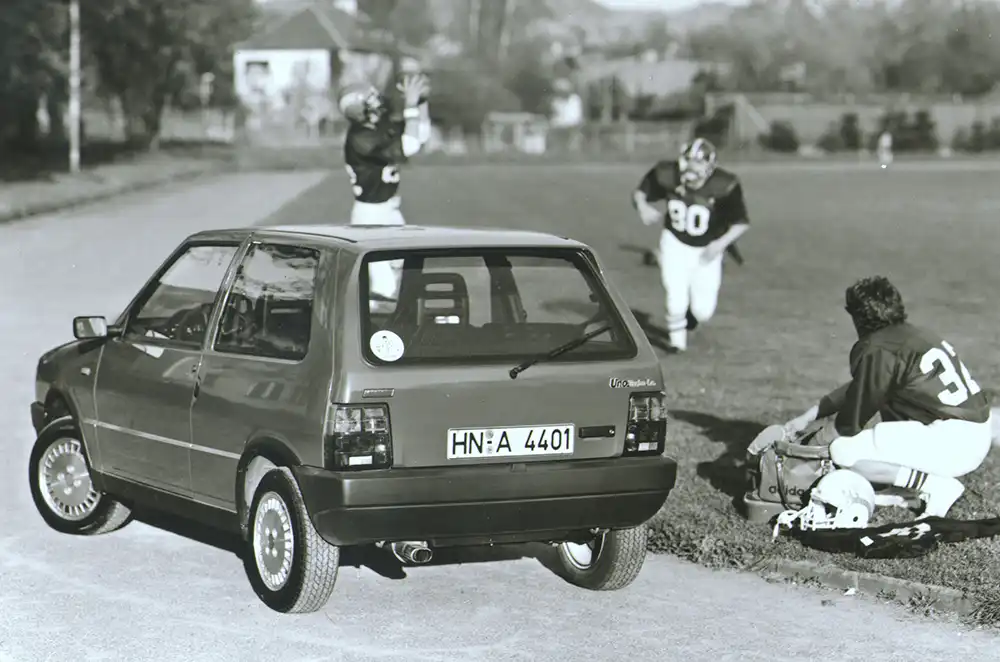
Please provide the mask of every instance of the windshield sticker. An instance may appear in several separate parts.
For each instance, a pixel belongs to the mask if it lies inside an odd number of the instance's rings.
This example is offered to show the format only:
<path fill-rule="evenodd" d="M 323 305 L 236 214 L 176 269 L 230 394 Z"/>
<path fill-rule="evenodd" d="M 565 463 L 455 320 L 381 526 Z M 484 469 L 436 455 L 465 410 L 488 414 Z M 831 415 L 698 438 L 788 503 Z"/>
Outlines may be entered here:
<path fill-rule="evenodd" d="M 657 383 L 654 381 L 647 378 L 639 379 L 610 378 L 609 383 L 610 388 L 636 388 L 657 387 Z"/>
<path fill-rule="evenodd" d="M 398 360 L 404 355 L 404 345 L 402 340 L 398 335 L 391 331 L 385 330 L 381 330 L 372 335 L 370 339 L 369 345 L 372 352 L 378 359 L 388 362 L 393 362 Z"/>

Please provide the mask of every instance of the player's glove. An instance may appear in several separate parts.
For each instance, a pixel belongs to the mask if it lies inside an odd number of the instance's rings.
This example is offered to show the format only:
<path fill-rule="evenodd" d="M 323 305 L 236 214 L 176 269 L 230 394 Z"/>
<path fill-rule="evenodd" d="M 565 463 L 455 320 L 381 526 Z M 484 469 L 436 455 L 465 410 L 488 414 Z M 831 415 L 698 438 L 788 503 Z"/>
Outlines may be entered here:
<path fill-rule="evenodd" d="M 645 225 L 652 226 L 661 223 L 663 219 L 663 215 L 659 211 L 652 207 L 640 206 L 638 210 L 640 218 Z"/>
<path fill-rule="evenodd" d="M 788 429 L 784 426 L 775 424 L 767 427 L 759 433 L 757 437 L 748 445 L 747 452 L 751 455 L 757 455 L 765 451 L 779 441 L 791 441 L 792 435 Z"/>

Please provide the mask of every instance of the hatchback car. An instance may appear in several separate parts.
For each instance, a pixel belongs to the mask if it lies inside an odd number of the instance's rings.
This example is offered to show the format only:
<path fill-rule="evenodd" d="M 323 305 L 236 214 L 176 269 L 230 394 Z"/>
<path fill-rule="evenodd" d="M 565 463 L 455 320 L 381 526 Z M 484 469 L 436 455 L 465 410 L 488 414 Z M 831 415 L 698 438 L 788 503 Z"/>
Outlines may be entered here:
<path fill-rule="evenodd" d="M 343 547 L 380 546 L 407 564 L 427 563 L 441 547 L 538 542 L 556 544 L 562 576 L 577 585 L 594 590 L 620 589 L 636 578 L 646 555 L 646 521 L 661 509 L 676 480 L 676 462 L 665 455 L 667 418 L 659 360 L 619 293 L 609 284 L 593 251 L 579 242 L 540 233 L 436 227 L 283 226 L 200 232 L 176 248 L 113 324 L 98 316 L 73 319 L 75 340 L 45 353 L 38 363 L 32 418 L 38 436 L 30 460 L 30 489 L 41 516 L 53 529 L 70 534 L 104 534 L 128 523 L 135 508 L 159 510 L 240 535 L 247 575 L 260 600 L 278 612 L 306 612 L 321 609 L 333 591 Z"/>

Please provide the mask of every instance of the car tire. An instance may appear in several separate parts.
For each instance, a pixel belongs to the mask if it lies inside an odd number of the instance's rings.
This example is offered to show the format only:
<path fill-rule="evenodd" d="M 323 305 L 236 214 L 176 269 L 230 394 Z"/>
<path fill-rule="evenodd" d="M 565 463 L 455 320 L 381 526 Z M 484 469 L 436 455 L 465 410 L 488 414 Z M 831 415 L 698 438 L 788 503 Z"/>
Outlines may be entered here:
<path fill-rule="evenodd" d="M 632 583 L 638 575 L 646 558 L 648 531 L 645 525 L 632 528 L 608 531 L 598 536 L 589 544 L 561 543 L 558 547 L 558 553 L 560 569 L 565 579 L 574 585 L 591 590 L 605 591 L 622 589 Z"/>
<path fill-rule="evenodd" d="M 308 613 L 320 610 L 327 602 L 334 588 L 339 570 L 340 549 L 321 538 L 310 520 L 297 482 L 289 469 L 281 467 L 268 471 L 257 486 L 249 511 L 247 546 L 244 555 L 244 566 L 252 587 L 262 602 L 275 611 L 282 613 Z"/>
<path fill-rule="evenodd" d="M 94 487 L 91 477 L 91 468 L 82 443 L 80 429 L 73 424 L 43 431 L 36 440 L 29 459 L 29 486 L 36 509 L 49 527 L 62 533 L 77 535 L 97 535 L 111 532 L 121 528 L 130 522 L 132 515 L 130 508 Z"/>

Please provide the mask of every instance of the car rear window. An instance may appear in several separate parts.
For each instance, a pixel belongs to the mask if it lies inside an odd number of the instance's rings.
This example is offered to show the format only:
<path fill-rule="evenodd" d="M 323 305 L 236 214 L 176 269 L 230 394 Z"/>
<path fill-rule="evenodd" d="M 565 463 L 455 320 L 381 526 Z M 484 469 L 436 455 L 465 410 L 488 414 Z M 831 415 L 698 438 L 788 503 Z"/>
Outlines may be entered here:
<path fill-rule="evenodd" d="M 569 249 L 488 249 L 384 251 L 367 254 L 362 261 L 360 280 L 361 327 L 365 359 L 375 364 L 518 362 L 553 349 L 606 325 L 608 329 L 555 361 L 595 361 L 635 357 L 637 349 L 586 252 Z"/>

